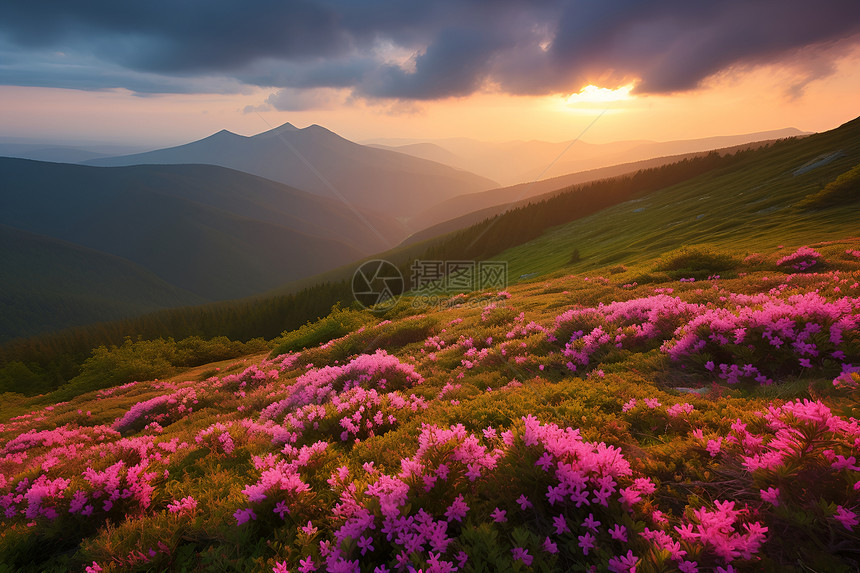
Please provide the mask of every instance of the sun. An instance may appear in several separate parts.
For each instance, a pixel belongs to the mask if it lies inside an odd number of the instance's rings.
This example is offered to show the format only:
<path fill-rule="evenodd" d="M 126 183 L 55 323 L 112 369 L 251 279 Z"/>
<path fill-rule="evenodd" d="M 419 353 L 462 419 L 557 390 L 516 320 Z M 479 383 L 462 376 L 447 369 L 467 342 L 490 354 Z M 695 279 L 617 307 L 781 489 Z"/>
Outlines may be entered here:
<path fill-rule="evenodd" d="M 605 88 L 590 84 L 580 89 L 579 92 L 571 94 L 565 98 L 565 103 L 569 105 L 573 105 L 585 103 L 606 103 L 622 101 L 634 99 L 630 93 L 634 87 L 633 82 L 615 89 Z"/>

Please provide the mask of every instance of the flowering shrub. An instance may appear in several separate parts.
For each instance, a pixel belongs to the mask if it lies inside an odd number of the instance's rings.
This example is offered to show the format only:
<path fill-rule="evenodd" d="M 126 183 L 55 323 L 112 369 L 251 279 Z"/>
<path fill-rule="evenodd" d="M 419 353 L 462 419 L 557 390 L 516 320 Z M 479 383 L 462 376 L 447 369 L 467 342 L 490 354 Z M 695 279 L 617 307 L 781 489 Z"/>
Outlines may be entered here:
<path fill-rule="evenodd" d="M 777 260 L 777 267 L 789 267 L 798 272 L 804 272 L 813 267 L 820 265 L 823 261 L 821 254 L 813 249 L 803 246 L 793 253 L 785 256 Z"/>
<path fill-rule="evenodd" d="M 567 311 L 556 318 L 556 327 L 552 338 L 565 343 L 563 354 L 571 361 L 569 366 L 573 371 L 578 366 L 586 366 L 594 360 L 598 360 L 614 348 L 639 349 L 646 347 L 652 341 L 659 342 L 670 338 L 681 324 L 701 310 L 699 305 L 687 303 L 679 298 L 660 294 L 649 297 L 598 305 L 594 308 L 575 309 Z"/>
<path fill-rule="evenodd" d="M 831 302 L 815 293 L 792 295 L 786 300 L 768 296 L 760 297 L 756 306 L 739 306 L 735 309 L 704 309 L 691 320 L 679 328 L 675 336 L 661 347 L 674 360 L 697 364 L 730 383 L 736 383 L 744 379 L 753 380 L 761 384 L 771 384 L 775 378 L 817 366 L 846 361 L 849 356 L 856 356 L 859 341 L 855 331 L 860 323 L 860 299 L 844 298 Z"/>
<path fill-rule="evenodd" d="M 156 422 L 160 425 L 164 426 L 183 416 L 190 414 L 198 403 L 197 392 L 192 388 L 184 388 L 174 393 L 165 395 L 159 395 L 147 400 L 139 402 L 130 408 L 123 417 L 114 422 L 113 428 L 122 433 L 132 433 L 146 426 L 152 422 Z"/>

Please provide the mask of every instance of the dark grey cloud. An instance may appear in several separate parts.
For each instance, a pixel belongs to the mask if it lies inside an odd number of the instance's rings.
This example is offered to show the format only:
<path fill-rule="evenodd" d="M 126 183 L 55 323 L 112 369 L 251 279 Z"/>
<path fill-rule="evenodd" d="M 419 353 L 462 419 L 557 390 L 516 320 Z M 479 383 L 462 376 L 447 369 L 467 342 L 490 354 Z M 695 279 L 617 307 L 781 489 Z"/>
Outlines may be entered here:
<path fill-rule="evenodd" d="M 517 95 L 575 91 L 585 83 L 597 81 L 611 87 L 639 78 L 638 92 L 663 93 L 693 89 L 707 77 L 732 67 L 809 58 L 815 70 L 832 70 L 830 43 L 860 38 L 860 3 L 855 0 L 705 0 L 451 0 L 406 2 L 402 0 L 252 0 L 241 4 L 224 0 L 152 0 L 132 2 L 47 0 L 36 3 L 16 1 L 4 7 L 0 26 L 0 83 L 98 89 L 122 87 L 143 93 L 211 91 L 236 91 L 242 85 L 287 88 L 283 101 L 308 105 L 294 90 L 345 87 L 358 97 L 422 100 L 469 95 L 490 83 Z"/>

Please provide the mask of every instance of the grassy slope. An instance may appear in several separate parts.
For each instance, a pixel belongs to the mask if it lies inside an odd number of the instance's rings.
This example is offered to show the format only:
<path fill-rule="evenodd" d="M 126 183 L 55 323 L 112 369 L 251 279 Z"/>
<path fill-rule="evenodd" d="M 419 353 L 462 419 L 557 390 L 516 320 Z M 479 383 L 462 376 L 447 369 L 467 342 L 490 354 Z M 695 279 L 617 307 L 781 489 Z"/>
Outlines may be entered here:
<path fill-rule="evenodd" d="M 8 453 L 23 451 L 9 442 L 26 431 L 78 430 L 85 436 L 98 435 L 97 426 L 117 424 L 134 405 L 170 393 L 188 397 L 187 408 L 159 408 L 122 434 L 97 440 L 71 435 L 55 443 L 31 441 L 24 463 L 0 462 L 4 478 L 0 493 L 41 474 L 72 479 L 58 520 L 0 517 L 0 571 L 76 571 L 95 560 L 107 571 L 190 570 L 264 571 L 285 560 L 292 571 L 307 556 L 319 561 L 319 541 L 331 539 L 344 520 L 332 511 L 342 487 L 325 482 L 343 465 L 360 493 L 375 480 L 361 468 L 364 462 L 395 478 L 401 470 L 400 460 L 415 453 L 422 424 L 462 425 L 490 448 L 504 446 L 481 432 L 486 427 L 523 434 L 523 415 L 581 430 L 583 439 L 618 446 L 637 477 L 648 476 L 659 487 L 629 515 L 619 506 L 578 508 L 569 502 L 546 503 L 553 475 L 534 467 L 543 450 L 518 441 L 496 468 L 474 482 L 464 477 L 465 468 L 448 457 L 451 476 L 426 493 L 421 479 L 410 486 L 408 513 L 424 509 L 440 519 L 459 491 L 470 507 L 467 519 L 446 526 L 454 540 L 445 556 L 451 561 L 460 549 L 471 555 L 468 570 L 527 570 L 510 558 L 513 547 L 526 547 L 545 571 L 564 570 L 585 562 L 577 543 L 587 513 L 603 522 L 597 542 L 610 553 L 589 554 L 598 564 L 628 548 L 611 540 L 606 530 L 616 519 L 634 531 L 663 528 L 651 515 L 658 507 L 669 521 L 666 530 L 684 522 L 684 506 L 713 508 L 713 500 L 734 500 L 756 512 L 741 519 L 767 524 L 772 541 L 756 554 L 763 561 L 734 561 L 737 571 L 849 571 L 858 564 L 849 547 L 860 539 L 834 520 L 835 504 L 848 505 L 858 495 L 851 487 L 824 489 L 849 477 L 850 471 L 828 473 L 826 461 L 819 477 L 788 472 L 781 477 L 743 472 L 728 443 L 716 458 L 705 448 L 707 440 L 727 435 L 736 418 L 767 439 L 771 434 L 756 411 L 792 398 L 823 397 L 837 415 L 857 414 L 857 397 L 833 391 L 834 366 L 823 361 L 806 370 L 793 364 L 771 387 L 715 385 L 720 381 L 693 362 L 673 363 L 652 344 L 598 355 L 588 367 L 571 372 L 557 346 L 539 333 L 515 333 L 530 320 L 552 329 L 557 315 L 568 309 L 651 296 L 658 289 L 672 289 L 681 300 L 725 306 L 726 293 L 761 294 L 784 282 L 789 288 L 777 298 L 818 289 L 830 300 L 859 295 L 860 258 L 845 252 L 860 249 L 860 240 L 817 245 L 833 275 L 790 277 L 775 265 L 782 252 L 767 250 L 760 259 L 733 263 L 728 280 L 680 283 L 657 271 L 655 260 L 639 260 L 639 269 L 611 276 L 608 269 L 595 269 L 612 280 L 567 275 L 512 286 L 510 299 L 480 292 L 456 299 L 452 308 L 413 309 L 407 301 L 382 317 L 362 316 L 367 326 L 329 344 L 308 349 L 273 380 L 226 379 L 263 360 L 259 355 L 200 368 L 165 381 L 140 383 L 107 392 L 86 394 L 43 409 L 44 400 L 11 398 L 0 405 L 0 446 Z M 382 409 L 398 420 L 356 440 L 341 440 L 344 413 L 329 402 L 318 425 L 298 431 L 297 447 L 325 440 L 331 444 L 298 471 L 312 493 L 296 494 L 270 489 L 266 501 L 249 503 L 242 490 L 262 476 L 251 457 L 271 455 L 283 460 L 282 445 L 243 420 L 261 421 L 261 410 L 289 395 L 296 379 L 309 369 L 344 364 L 350 357 L 382 348 L 418 370 L 425 380 L 400 392 L 422 398 L 427 409 L 394 408 L 388 395 Z M 134 498 L 119 500 L 107 514 L 98 508 L 92 518 L 67 513 L 70 491 L 90 488 L 81 476 L 88 466 L 101 470 L 118 461 L 135 465 L 145 453 L 153 487 L 151 504 L 145 507 Z M 376 547 L 365 557 L 348 541 L 343 547 L 369 571 L 380 562 L 393 566 L 397 550 L 377 530 L 372 536 Z M 647 544 L 631 532 L 631 549 L 641 558 L 640 571 L 676 571 L 659 552 L 648 555 Z M 721 563 L 710 548 L 688 543 L 682 547 L 705 568 Z M 758 488 L 781 486 L 786 514 L 759 500 Z M 197 500 L 197 508 L 180 516 L 169 513 L 167 505 L 188 495 Z M 38 466 L 68 444 L 79 444 L 77 452 L 42 471 Z M 490 351 L 469 368 L 466 337 Z M 652 283 L 631 289 L 622 286 L 639 270 L 653 273 Z M 555 515 L 564 515 L 574 533 L 560 535 L 551 525 Z M 688 403 L 695 409 L 678 419 L 667 412 L 669 405 Z M 234 513 L 252 507 L 257 518 L 239 527 Z M 271 510 L 277 500 L 285 500 L 292 510 L 281 519 Z M 555 556 L 540 549 L 549 535 L 561 551 Z M 766 345 L 747 358 L 765 368 Z M 428 464 L 430 471 L 451 452 L 443 446 Z M 496 507 L 507 511 L 507 522 L 497 524 L 490 515 Z M 705 394 L 680 394 L 674 386 L 705 388 Z M 847 337 L 855 359 L 860 349 L 856 331 Z M 225 429 L 231 434 L 232 450 L 216 438 Z M 515 500 L 523 494 L 535 505 L 524 511 Z M 166 460 L 152 455 L 185 443 Z M 818 445 L 809 455 L 816 463 L 827 458 Z M 427 553 L 412 554 L 414 566 L 426 565 Z M 309 536 L 299 529 L 310 521 L 320 530 Z M 639 402 L 630 412 L 621 408 L 632 398 Z M 843 442 L 827 444 L 847 456 Z M 790 498 L 793 480 L 804 490 Z M 376 382 L 370 385 L 383 394 L 391 390 Z M 260 364 L 263 371 L 279 367 L 277 362 Z M 380 408 L 368 403 L 367 419 Z M 169 444 L 152 451 L 146 442 Z M 645 406 L 645 398 L 658 400 L 660 406 Z M 154 419 L 162 425 L 142 427 Z"/>
<path fill-rule="evenodd" d="M 508 261 L 512 279 L 524 274 L 552 272 L 568 264 L 574 249 L 579 250 L 582 261 L 570 266 L 569 270 L 582 271 L 609 264 L 629 264 L 645 257 L 651 257 L 685 244 L 710 243 L 740 251 L 774 248 L 780 243 L 797 244 L 858 234 L 860 217 L 860 202 L 847 203 L 834 208 L 812 212 L 799 211 L 792 206 L 808 194 L 813 194 L 841 174 L 860 162 L 860 120 L 855 120 L 837 130 L 804 138 L 792 144 L 765 150 L 728 169 L 708 174 L 552 229 L 539 238 L 494 257 Z M 840 158 L 795 176 L 795 171 L 818 158 L 842 151 Z"/>
<path fill-rule="evenodd" d="M 441 202 L 422 214 L 418 227 L 422 229 L 405 240 L 402 244 L 407 245 L 459 230 L 498 214 L 533 201 L 540 200 L 579 184 L 631 174 L 640 170 L 658 167 L 690 158 L 708 155 L 712 150 L 703 152 L 661 156 L 657 158 L 621 164 L 569 174 L 477 193 L 466 194 Z M 723 155 L 747 149 L 754 149 L 774 142 L 770 140 L 724 148 L 714 150 Z"/>

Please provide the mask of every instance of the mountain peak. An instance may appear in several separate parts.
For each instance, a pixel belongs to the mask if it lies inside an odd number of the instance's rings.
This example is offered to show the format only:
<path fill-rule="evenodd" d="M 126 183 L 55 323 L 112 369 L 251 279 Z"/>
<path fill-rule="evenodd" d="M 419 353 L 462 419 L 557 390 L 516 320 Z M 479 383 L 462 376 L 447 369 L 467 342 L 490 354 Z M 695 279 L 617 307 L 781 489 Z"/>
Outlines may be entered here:
<path fill-rule="evenodd" d="M 300 130 L 289 122 L 261 133 L 253 137 L 263 137 L 274 136 L 286 133 L 292 133 Z"/>
<path fill-rule="evenodd" d="M 228 139 L 244 137 L 225 129 L 223 129 L 199 141 L 225 140 Z"/>

